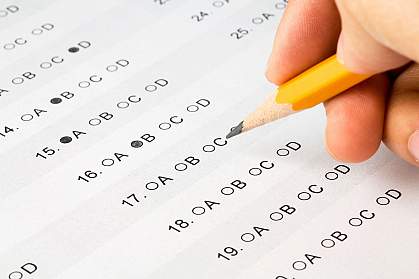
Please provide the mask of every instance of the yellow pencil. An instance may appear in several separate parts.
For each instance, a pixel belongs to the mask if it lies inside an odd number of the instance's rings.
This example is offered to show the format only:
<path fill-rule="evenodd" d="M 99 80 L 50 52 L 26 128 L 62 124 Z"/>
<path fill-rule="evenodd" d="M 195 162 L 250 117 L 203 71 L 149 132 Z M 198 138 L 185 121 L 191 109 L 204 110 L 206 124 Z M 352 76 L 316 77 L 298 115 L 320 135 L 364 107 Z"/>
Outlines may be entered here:
<path fill-rule="evenodd" d="M 240 124 L 229 132 L 227 139 L 257 127 L 287 116 L 296 112 L 310 108 L 319 104 L 341 93 L 359 83 L 371 77 L 371 75 L 366 75 L 356 74 L 349 71 L 340 63 L 335 54 L 329 58 L 312 67 L 301 74 L 280 86 L 275 93 L 268 98 L 263 104 L 252 113 L 247 116 Z"/>

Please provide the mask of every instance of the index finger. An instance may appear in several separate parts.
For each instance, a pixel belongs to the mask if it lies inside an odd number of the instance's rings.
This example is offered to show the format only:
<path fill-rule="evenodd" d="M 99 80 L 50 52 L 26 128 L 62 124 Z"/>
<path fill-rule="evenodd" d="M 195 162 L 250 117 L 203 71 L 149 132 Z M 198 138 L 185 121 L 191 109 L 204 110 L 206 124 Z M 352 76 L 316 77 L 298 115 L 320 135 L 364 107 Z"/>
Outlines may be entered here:
<path fill-rule="evenodd" d="M 271 56 L 269 60 L 266 76 L 272 82 L 278 85 L 294 77 L 307 69 L 323 60 L 336 52 L 337 43 L 341 27 L 339 14 L 336 6 L 333 0 L 296 0 L 290 1 L 278 29 Z"/>

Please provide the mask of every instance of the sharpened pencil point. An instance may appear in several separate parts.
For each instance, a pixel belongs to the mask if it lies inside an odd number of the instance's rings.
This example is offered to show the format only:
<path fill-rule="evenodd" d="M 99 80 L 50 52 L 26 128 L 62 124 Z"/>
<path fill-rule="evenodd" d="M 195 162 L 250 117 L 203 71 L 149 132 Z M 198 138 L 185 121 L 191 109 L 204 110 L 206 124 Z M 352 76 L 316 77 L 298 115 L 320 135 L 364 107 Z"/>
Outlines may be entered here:
<path fill-rule="evenodd" d="M 239 123 L 236 127 L 232 129 L 228 135 L 225 137 L 228 139 L 238 135 L 242 133 L 243 127 L 243 121 Z"/>

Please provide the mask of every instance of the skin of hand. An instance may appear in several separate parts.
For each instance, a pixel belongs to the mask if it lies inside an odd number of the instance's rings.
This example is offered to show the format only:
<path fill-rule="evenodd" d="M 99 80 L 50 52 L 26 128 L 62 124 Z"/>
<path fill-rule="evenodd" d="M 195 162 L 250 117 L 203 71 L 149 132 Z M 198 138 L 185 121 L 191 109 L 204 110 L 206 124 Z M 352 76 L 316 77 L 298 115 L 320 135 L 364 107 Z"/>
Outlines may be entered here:
<path fill-rule="evenodd" d="M 335 53 L 343 64 L 350 70 L 357 73 L 373 73 L 375 76 L 326 102 L 325 106 L 327 118 L 326 145 L 329 152 L 335 159 L 348 162 L 361 162 L 371 157 L 377 150 L 382 140 L 396 155 L 419 168 L 419 64 L 419 1 L 415 0 L 392 1 L 386 0 L 289 0 L 288 6 L 278 29 L 266 75 L 271 82 L 279 85 Z"/>

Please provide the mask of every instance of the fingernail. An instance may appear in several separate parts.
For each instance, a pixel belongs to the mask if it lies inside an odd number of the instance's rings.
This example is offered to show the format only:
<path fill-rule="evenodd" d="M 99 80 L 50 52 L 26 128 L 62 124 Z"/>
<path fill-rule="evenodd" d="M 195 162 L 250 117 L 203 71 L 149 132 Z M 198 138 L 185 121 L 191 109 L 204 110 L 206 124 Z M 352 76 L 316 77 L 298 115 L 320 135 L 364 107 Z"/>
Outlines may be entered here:
<path fill-rule="evenodd" d="M 271 63 L 271 59 L 270 57 L 266 63 L 265 70 L 266 68 L 265 72 L 267 76 L 268 71 L 269 73 Z"/>
<path fill-rule="evenodd" d="M 267 61 L 266 66 L 266 71 L 268 72 L 270 69 L 272 65 L 272 55 L 273 57 L 272 53 L 271 53 Z"/>
<path fill-rule="evenodd" d="M 345 64 L 344 55 L 344 36 L 342 32 L 341 34 L 338 41 L 337 50 L 337 60 L 343 65 Z"/>
<path fill-rule="evenodd" d="M 410 136 L 408 144 L 408 149 L 411 154 L 415 159 L 418 163 L 419 161 L 419 130 L 417 130 Z"/>

